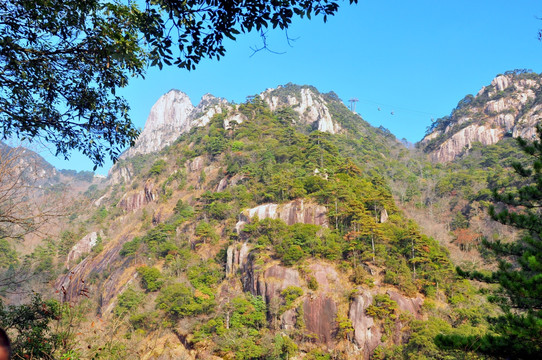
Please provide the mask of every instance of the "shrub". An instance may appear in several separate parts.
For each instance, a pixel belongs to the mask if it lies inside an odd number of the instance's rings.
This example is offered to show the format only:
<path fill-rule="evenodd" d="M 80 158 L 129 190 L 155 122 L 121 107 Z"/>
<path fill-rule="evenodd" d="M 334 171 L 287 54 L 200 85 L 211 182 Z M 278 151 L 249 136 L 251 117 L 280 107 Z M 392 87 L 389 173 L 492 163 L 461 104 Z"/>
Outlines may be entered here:
<path fill-rule="evenodd" d="M 149 172 L 150 175 L 158 175 L 162 173 L 164 171 L 167 164 L 165 160 L 161 159 L 160 159 L 156 161 L 155 162 L 152 166 Z"/>
<path fill-rule="evenodd" d="M 123 316 L 131 312 L 139 306 L 143 300 L 144 296 L 145 295 L 131 288 L 129 288 L 118 296 L 117 304 L 114 310 L 114 314 L 119 317 Z"/>
<path fill-rule="evenodd" d="M 149 292 L 153 292 L 159 290 L 163 284 L 162 273 L 155 267 L 142 266 L 137 269 L 138 274 L 141 276 L 141 283 L 143 288 Z"/>
<path fill-rule="evenodd" d="M 214 298 L 211 294 L 200 292 L 196 294 L 192 289 L 181 283 L 176 283 L 163 288 L 156 301 L 157 307 L 165 311 L 175 317 L 182 317 L 195 315 L 210 312 L 214 306 Z"/>
<path fill-rule="evenodd" d="M 307 285 L 310 290 L 316 291 L 318 288 L 318 283 L 315 277 L 313 276 L 308 276 L 307 281 Z"/>
<path fill-rule="evenodd" d="M 303 290 L 299 287 L 293 286 L 289 286 L 281 292 L 281 296 L 283 297 L 284 301 L 284 305 L 281 309 L 281 313 L 291 308 L 293 304 L 296 299 L 303 295 Z"/>

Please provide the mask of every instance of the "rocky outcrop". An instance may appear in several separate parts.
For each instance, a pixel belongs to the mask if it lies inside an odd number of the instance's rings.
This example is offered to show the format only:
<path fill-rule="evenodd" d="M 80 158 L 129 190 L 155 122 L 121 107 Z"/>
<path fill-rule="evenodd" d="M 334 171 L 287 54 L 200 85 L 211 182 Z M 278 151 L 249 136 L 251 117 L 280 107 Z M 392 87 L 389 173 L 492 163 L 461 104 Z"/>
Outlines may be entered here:
<path fill-rule="evenodd" d="M 276 204 L 272 203 L 260 205 L 254 208 L 245 210 L 240 214 L 238 223 L 236 225 L 237 232 L 239 233 L 244 225 L 254 218 L 263 219 L 268 218 L 275 219 L 279 219 L 290 225 L 297 223 L 313 224 L 325 227 L 328 227 L 327 207 L 313 203 L 309 200 L 299 199 L 295 200 L 284 204 Z"/>
<path fill-rule="evenodd" d="M 157 197 L 157 194 L 154 188 L 154 184 L 148 180 L 144 186 L 142 190 L 127 192 L 121 199 L 118 204 L 118 206 L 126 211 L 132 212 L 140 209 L 147 204 L 154 201 Z"/>
<path fill-rule="evenodd" d="M 420 143 L 421 147 L 430 153 L 433 160 L 439 162 L 448 162 L 467 152 L 475 142 L 487 145 L 495 144 L 506 136 L 520 136 L 531 140 L 535 135 L 535 126 L 542 118 L 542 102 L 538 95 L 541 88 L 542 79 L 536 74 L 517 74 L 509 73 L 495 78 L 490 85 L 481 89 L 475 97 L 466 97 L 454 111 L 450 118 L 440 121 L 432 132 L 428 133 Z"/>
<path fill-rule="evenodd" d="M 409 313 L 418 319 L 422 319 L 421 311 L 423 303 L 423 298 L 419 297 L 413 298 L 407 297 L 397 292 L 392 290 L 388 290 L 387 293 L 390 297 L 390 299 L 396 302 L 398 306 L 399 310 L 405 313 Z"/>
<path fill-rule="evenodd" d="M 360 294 L 355 296 L 350 304 L 349 317 L 350 320 L 354 329 L 354 342 L 358 347 L 363 355 L 363 359 L 368 359 L 376 347 L 381 344 L 380 340 L 382 335 L 380 328 L 375 322 L 374 319 L 366 314 L 366 308 L 373 303 L 373 297 L 371 292 L 365 291 Z"/>
<path fill-rule="evenodd" d="M 196 173 L 201 171 L 204 167 L 204 157 L 202 156 L 198 156 L 186 162 L 185 166 L 189 172 L 191 172 Z"/>
<path fill-rule="evenodd" d="M 303 309 L 305 328 L 306 333 L 314 337 L 315 341 L 331 345 L 336 330 L 337 305 L 332 296 L 338 289 L 330 284 L 337 281 L 337 274 L 334 269 L 326 274 L 330 267 L 314 263 L 309 269 L 314 270 L 319 286 L 318 294 L 307 294 L 302 297 L 299 304 Z M 244 268 L 245 272 L 242 276 L 244 289 L 255 295 L 261 295 L 270 308 L 275 307 L 281 302 L 281 293 L 290 286 L 301 287 L 303 282 L 298 270 L 275 264 L 263 271 L 255 266 L 250 260 Z M 293 307 L 284 312 L 280 318 L 280 326 L 284 329 L 293 329 L 297 321 L 298 311 Z"/>
<path fill-rule="evenodd" d="M 389 217 L 388 213 L 386 209 L 383 209 L 380 213 L 380 223 L 384 223 L 388 221 Z"/>
<path fill-rule="evenodd" d="M 82 255 L 90 253 L 92 249 L 97 243 L 99 234 L 96 232 L 91 232 L 85 236 L 74 245 L 68 254 L 65 264 L 66 268 L 69 270 L 72 265 L 76 263 L 76 262 Z"/>
<path fill-rule="evenodd" d="M 250 248 L 246 242 L 241 244 L 232 245 L 227 248 L 227 251 L 226 275 L 230 276 L 234 274 L 239 270 L 245 270 L 247 265 Z"/>
<path fill-rule="evenodd" d="M 248 291 L 255 295 L 261 295 L 268 305 L 274 298 L 278 298 L 281 292 L 289 286 L 300 286 L 301 282 L 299 272 L 295 269 L 285 267 L 277 264 L 270 267 L 261 273 L 252 263 L 247 268 L 247 273 L 242 277 L 244 290 Z"/>
<path fill-rule="evenodd" d="M 313 129 L 334 134 L 338 133 L 342 128 L 334 121 L 323 97 L 315 89 L 307 87 L 300 87 L 290 84 L 283 87 L 279 87 L 276 89 L 269 89 L 260 94 L 261 97 L 268 105 L 273 112 L 284 107 L 291 107 L 299 116 L 299 120 L 301 124 L 310 125 Z"/>
<path fill-rule="evenodd" d="M 442 162 L 448 162 L 453 160 L 460 154 L 469 149 L 474 142 L 479 142 L 485 145 L 491 145 L 496 143 L 504 136 L 504 129 L 500 128 L 489 128 L 484 125 L 481 126 L 477 125 L 471 125 L 463 129 L 451 136 L 451 138 L 444 142 L 437 150 L 432 153 L 432 157 L 435 161 Z"/>
<path fill-rule="evenodd" d="M 336 322 L 337 310 L 337 305 L 333 299 L 323 294 L 320 294 L 314 298 L 306 297 L 303 304 L 305 325 L 308 333 L 315 336 L 316 341 L 330 345 L 331 344 L 335 334 L 337 326 Z"/>
<path fill-rule="evenodd" d="M 111 183 L 116 184 L 124 182 L 127 183 L 132 179 L 132 172 L 129 166 L 123 165 L 119 165 L 117 162 L 117 165 L 112 167 L 109 171 L 108 176 L 111 182 Z"/>
<path fill-rule="evenodd" d="M 98 295 L 99 300 L 100 312 L 106 312 L 110 311 L 111 300 L 119 294 L 127 283 L 135 277 L 135 269 L 129 267 L 130 259 L 121 257 L 119 253 L 124 243 L 131 239 L 125 236 L 114 242 L 108 243 L 104 250 L 94 257 L 87 257 L 73 268 L 66 274 L 58 279 L 55 285 L 61 294 L 63 302 L 76 302 L 86 297 Z M 91 284 L 93 278 L 99 278 L 101 277 L 105 278 L 98 287 Z"/>
<path fill-rule="evenodd" d="M 364 289 L 359 289 L 359 293 L 352 299 L 348 315 L 354 329 L 354 344 L 358 347 L 363 359 L 369 359 L 376 347 L 382 344 L 382 330 L 380 324 L 373 318 L 366 313 L 367 307 L 373 304 L 374 295 L 378 292 Z M 389 290 L 386 292 L 390 299 L 397 303 L 399 313 L 407 313 L 417 319 L 422 319 L 422 312 L 423 299 L 420 297 L 412 298 L 405 296 L 394 290 Z M 397 317 L 393 339 L 394 343 L 399 344 L 406 342 L 408 339 L 408 334 L 403 334 L 401 330 L 403 324 L 401 324 L 400 317 Z"/>
<path fill-rule="evenodd" d="M 182 134 L 188 132 L 194 127 L 206 125 L 214 115 L 221 112 L 223 107 L 227 106 L 227 102 L 223 99 L 217 98 L 209 94 L 204 95 L 198 105 L 195 108 L 186 94 L 177 90 L 171 90 L 166 94 L 159 98 L 152 108 L 145 124 L 145 126 L 134 146 L 130 148 L 121 155 L 121 159 L 128 158 L 138 154 L 146 154 L 158 151 L 171 144 Z"/>

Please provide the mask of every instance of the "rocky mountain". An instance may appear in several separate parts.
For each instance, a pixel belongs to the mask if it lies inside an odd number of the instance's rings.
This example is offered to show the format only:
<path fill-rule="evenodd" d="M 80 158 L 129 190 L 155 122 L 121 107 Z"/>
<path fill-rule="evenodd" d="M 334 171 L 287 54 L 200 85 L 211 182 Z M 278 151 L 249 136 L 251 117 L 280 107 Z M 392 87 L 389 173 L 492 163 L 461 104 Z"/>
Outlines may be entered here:
<path fill-rule="evenodd" d="M 481 140 L 471 140 L 470 153 L 459 161 L 435 167 L 424 154 L 407 148 L 384 128 L 374 128 L 345 106 L 335 93 L 320 93 L 315 87 L 289 84 L 249 97 L 244 104 L 233 104 L 206 94 L 195 108 L 186 94 L 173 89 L 157 101 L 135 146 L 125 152 L 104 183 L 90 185 L 74 196 L 70 216 L 59 235 L 44 240 L 29 256 L 42 284 L 48 284 L 54 297 L 81 314 L 70 319 L 72 355 L 80 358 L 205 359 L 357 359 L 406 357 L 453 358 L 454 353 L 436 347 L 432 339 L 438 334 L 481 334 L 489 327 L 485 317 L 494 310 L 468 281 L 457 278 L 450 256 L 455 246 L 454 260 L 461 257 L 463 249 L 470 249 L 488 220 L 481 215 L 488 188 L 487 166 L 493 161 L 495 144 L 482 147 Z M 495 139 L 530 129 L 520 121 L 537 105 L 538 80 L 528 73 L 504 74 L 474 97 L 466 97 L 448 119 L 439 119 L 422 143 L 430 154 L 465 129 L 495 130 Z M 409 208 L 415 209 L 423 227 L 429 229 L 444 218 L 438 230 L 453 240 L 425 236 Z M 506 163 L 500 162 L 493 167 L 499 175 Z M 499 153 L 515 154 L 503 145 Z M 482 115 L 486 122 L 474 121 Z"/>
<path fill-rule="evenodd" d="M 210 94 L 204 95 L 197 106 L 193 106 L 191 101 L 186 94 L 178 90 L 172 90 L 160 97 L 152 107 L 144 127 L 135 145 L 123 153 L 120 158 L 125 159 L 140 154 L 147 154 L 156 152 L 173 143 L 180 135 L 189 132 L 192 128 L 206 126 L 213 116 L 224 111 L 231 111 L 233 107 L 224 98 L 217 98 Z M 323 97 L 316 89 L 309 87 L 302 87 L 289 84 L 284 87 L 280 86 L 276 89 L 269 89 L 258 95 L 267 103 L 272 111 L 287 107 L 293 109 L 297 114 L 297 118 L 292 120 L 323 132 L 336 133 L 340 131 L 341 127 L 332 117 Z M 224 120 L 228 122 L 233 120 L 239 123 L 243 122 L 244 117 L 238 113 Z"/>
<path fill-rule="evenodd" d="M 172 90 L 159 98 L 157 102 L 152 107 L 144 127 L 134 146 L 130 148 L 122 154 L 120 158 L 124 159 L 135 156 L 137 154 L 145 154 L 156 152 L 173 143 L 180 135 L 189 131 L 194 127 L 206 125 L 214 115 L 221 112 L 223 107 L 228 107 L 227 101 L 209 94 L 204 95 L 197 106 L 194 107 L 188 95 L 178 90 Z"/>
<path fill-rule="evenodd" d="M 103 347 L 95 337 L 80 333 L 74 350 L 82 357 L 112 358 L 114 347 L 117 358 L 247 359 L 251 358 L 364 359 L 400 351 L 432 357 L 443 354 L 428 340 L 438 332 L 453 330 L 450 319 L 472 298 L 456 280 L 446 249 L 426 235 L 398 209 L 384 175 L 391 174 L 391 166 L 408 151 L 387 130 L 374 128 L 348 109 L 334 93 L 322 94 L 312 87 L 288 84 L 249 98 L 246 103 L 235 105 L 208 96 L 195 108 L 185 94 L 171 90 L 155 104 L 136 146 L 127 151 L 111 171 L 106 188 L 85 192 L 86 206 L 76 214 L 71 225 L 77 232 L 59 256 L 57 275 L 53 283 L 62 301 L 78 307 L 87 296 L 95 309 L 77 328 L 93 327 L 99 318 L 104 332 L 114 328 L 113 347 Z M 472 329 L 471 317 L 461 318 L 465 329 Z M 466 294 L 459 300 L 448 300 L 456 293 Z"/>
<path fill-rule="evenodd" d="M 334 134 L 338 133 L 342 129 L 337 121 L 332 118 L 330 111 L 323 96 L 315 89 L 307 86 L 303 87 L 292 84 L 288 84 L 274 89 L 269 89 L 260 94 L 260 95 L 268 105 L 272 111 L 276 111 L 282 108 L 292 108 L 297 114 L 297 118 L 293 121 L 308 126 L 313 129 Z"/>
<path fill-rule="evenodd" d="M 434 161 L 443 162 L 449 162 L 468 151 L 474 143 L 480 143 L 484 145 L 492 145 L 506 137 L 523 137 L 530 140 L 535 134 L 535 126 L 542 118 L 542 96 L 541 89 L 542 77 L 537 74 L 522 70 L 516 70 L 497 76 L 488 86 L 484 86 L 475 96 L 467 95 L 452 112 L 450 116 L 438 119 L 429 127 L 426 135 L 418 145 L 425 152 L 429 154 Z"/>

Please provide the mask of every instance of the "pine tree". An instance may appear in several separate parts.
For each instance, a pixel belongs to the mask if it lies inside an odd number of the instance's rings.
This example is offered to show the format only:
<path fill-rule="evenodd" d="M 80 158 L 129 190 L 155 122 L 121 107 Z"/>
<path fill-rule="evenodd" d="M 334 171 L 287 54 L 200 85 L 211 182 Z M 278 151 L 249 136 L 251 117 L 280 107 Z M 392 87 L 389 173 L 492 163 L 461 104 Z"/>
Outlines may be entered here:
<path fill-rule="evenodd" d="M 522 150 L 532 157 L 532 164 L 526 167 L 516 162 L 513 166 L 523 185 L 516 189 L 493 189 L 496 204 L 490 207 L 490 214 L 495 221 L 518 228 L 521 236 L 518 241 L 512 243 L 492 242 L 484 241 L 484 244 L 499 257 L 499 269 L 488 276 L 477 272 L 469 274 L 458 269 L 459 274 L 500 285 L 499 289 L 490 296 L 490 300 L 498 303 L 505 313 L 501 316 L 490 319 L 493 333 L 487 334 L 481 339 L 452 336 L 438 336 L 436 342 L 444 347 L 469 348 L 485 353 L 502 357 L 527 359 L 542 358 L 542 125 L 538 124 L 536 129 L 538 134 L 538 139 L 531 142 L 518 138 L 518 142 Z"/>

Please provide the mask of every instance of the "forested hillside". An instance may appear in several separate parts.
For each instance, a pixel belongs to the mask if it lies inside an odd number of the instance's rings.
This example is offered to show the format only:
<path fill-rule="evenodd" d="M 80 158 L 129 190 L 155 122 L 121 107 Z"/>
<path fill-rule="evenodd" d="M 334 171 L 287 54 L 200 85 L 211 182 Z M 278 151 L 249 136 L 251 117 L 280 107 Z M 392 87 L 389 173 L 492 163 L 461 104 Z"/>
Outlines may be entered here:
<path fill-rule="evenodd" d="M 435 164 L 421 151 L 407 148 L 385 129 L 372 127 L 357 114 L 351 112 L 334 93 L 322 94 L 312 87 L 290 84 L 255 95 L 239 106 L 207 95 L 195 108 L 181 92 L 170 92 L 157 102 L 138 143 L 111 170 L 106 183 L 90 185 L 71 202 L 70 215 L 63 218 L 63 233 L 47 238 L 28 256 L 2 262 L 5 275 L 23 271 L 40 279 L 34 285 L 47 301 L 34 297 L 33 303 L 16 309 L 4 307 L 0 318 L 14 337 L 17 355 L 77 359 L 175 358 L 274 359 L 357 359 L 361 358 L 420 359 L 477 358 L 474 347 L 437 347 L 435 336 L 481 337 L 489 328 L 488 318 L 502 311 L 484 297 L 493 287 L 459 277 L 454 265 L 491 269 L 495 260 L 488 254 L 478 255 L 482 238 L 508 240 L 516 233 L 488 219 L 487 208 L 493 200 L 490 189 L 522 185 L 512 177 L 511 160 L 522 160 L 522 153 L 510 136 L 488 146 L 473 141 L 460 157 L 447 164 Z M 450 127 L 436 138 L 421 143 L 429 153 L 446 142 L 462 126 Z M 39 319 L 27 316 L 33 335 L 13 322 L 15 312 L 39 313 Z M 156 131 L 178 131 L 179 137 L 161 144 Z M 535 87 L 534 75 L 516 74 L 521 84 Z M 431 131 L 442 131 L 443 119 Z M 168 123 L 168 115 L 174 114 L 175 122 Z M 457 108 L 449 121 L 459 117 Z M 466 104 L 461 111 L 471 113 Z"/>

